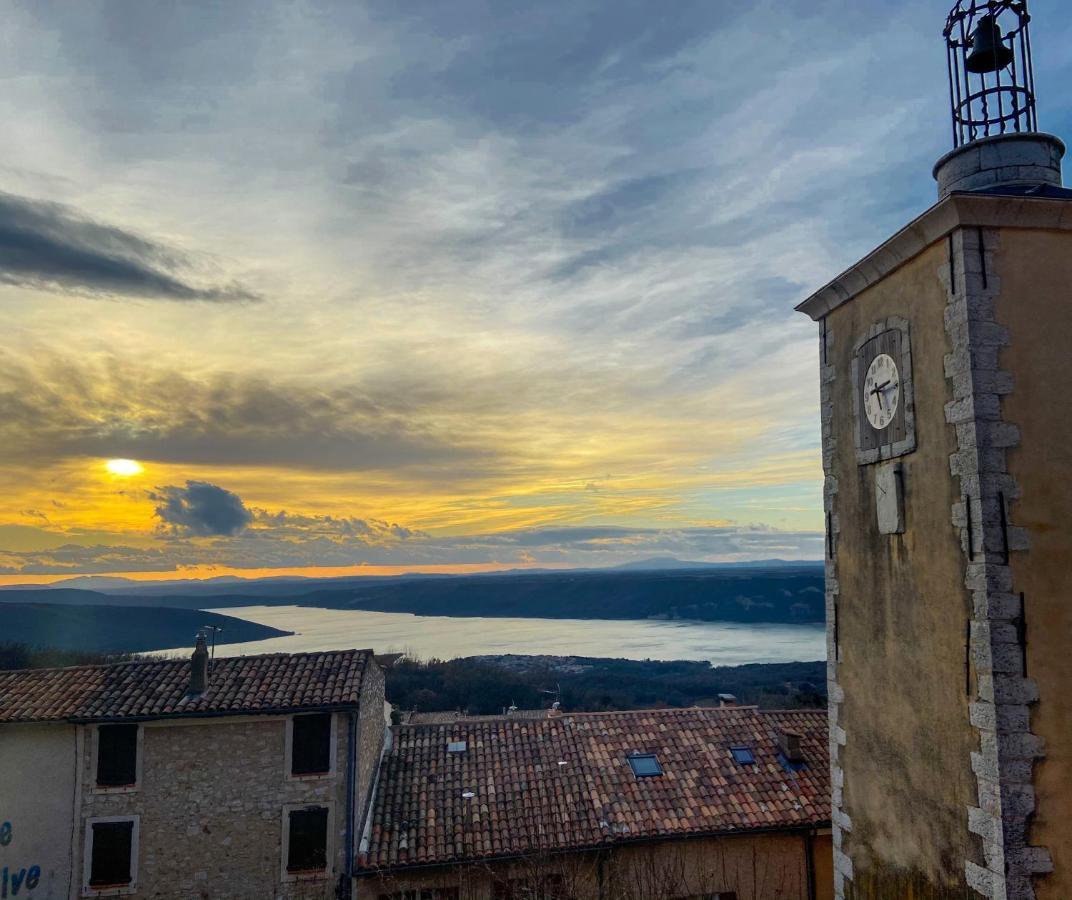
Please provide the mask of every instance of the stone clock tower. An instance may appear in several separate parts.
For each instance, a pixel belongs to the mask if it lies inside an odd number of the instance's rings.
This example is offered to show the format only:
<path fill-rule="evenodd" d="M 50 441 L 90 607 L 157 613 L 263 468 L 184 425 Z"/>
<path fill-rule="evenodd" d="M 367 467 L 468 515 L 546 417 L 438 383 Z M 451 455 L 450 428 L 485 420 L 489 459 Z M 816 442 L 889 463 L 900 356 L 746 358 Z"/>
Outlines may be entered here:
<path fill-rule="evenodd" d="M 1026 4 L 1020 0 L 960 0 L 946 23 L 954 149 L 935 165 L 939 202 L 798 307 L 820 325 L 829 681 L 836 897 L 875 900 L 1072 900 L 1072 192 L 1061 187 L 1062 141 L 1037 129 Z"/>

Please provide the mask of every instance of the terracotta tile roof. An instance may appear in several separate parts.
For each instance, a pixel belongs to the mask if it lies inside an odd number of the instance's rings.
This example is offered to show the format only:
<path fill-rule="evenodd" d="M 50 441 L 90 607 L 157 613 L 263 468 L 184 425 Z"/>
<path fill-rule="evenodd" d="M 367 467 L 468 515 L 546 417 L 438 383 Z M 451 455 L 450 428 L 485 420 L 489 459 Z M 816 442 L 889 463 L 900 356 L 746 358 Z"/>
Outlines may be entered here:
<path fill-rule="evenodd" d="M 0 722 L 32 722 L 190 716 L 231 713 L 235 714 L 268 713 L 357 704 L 364 674 L 372 653 L 366 649 L 318 653 L 273 654 L 215 659 L 206 692 L 198 696 L 187 696 L 190 660 L 153 660 L 51 669 L 0 671 Z"/>
<path fill-rule="evenodd" d="M 396 727 L 393 748 L 385 755 L 374 804 L 368 851 L 359 861 L 365 870 L 439 863 L 558 849 L 592 847 L 624 840 L 821 825 L 831 819 L 826 711 L 760 711 L 752 707 L 642 711 L 561 715 L 539 720 L 486 720 Z M 801 734 L 805 766 L 792 772 L 779 757 L 778 734 L 783 729 Z M 627 759 L 631 753 L 654 753 L 663 769 L 661 777 L 636 777 Z M 737 764 L 728 748 L 747 745 L 755 756 L 755 765 Z M 447 752 L 448 742 L 466 741 L 464 752 Z"/>
<path fill-rule="evenodd" d="M 545 719 L 550 715 L 550 709 L 516 709 L 500 714 L 472 715 L 456 711 L 429 711 L 425 712 L 411 711 L 400 711 L 400 725 L 415 725 L 448 724 L 456 722 L 465 722 L 465 723 L 500 720 Z"/>
<path fill-rule="evenodd" d="M 443 711 L 421 712 L 400 712 L 400 718 L 401 724 L 410 725 L 449 724 L 461 719 L 461 713 L 457 711 Z"/>

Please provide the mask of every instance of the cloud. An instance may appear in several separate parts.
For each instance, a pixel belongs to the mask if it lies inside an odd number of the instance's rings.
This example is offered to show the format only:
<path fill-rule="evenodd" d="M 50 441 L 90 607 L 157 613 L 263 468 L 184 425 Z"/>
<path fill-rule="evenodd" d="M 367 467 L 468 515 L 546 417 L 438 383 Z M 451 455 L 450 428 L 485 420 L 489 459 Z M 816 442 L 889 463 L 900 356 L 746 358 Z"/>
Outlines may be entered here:
<path fill-rule="evenodd" d="M 423 532 L 391 523 L 376 520 L 342 516 L 293 514 L 286 511 L 269 512 L 263 509 L 253 509 L 253 515 L 258 528 L 277 537 L 306 537 L 320 535 L 341 539 L 354 539 L 366 544 L 428 536 Z"/>
<path fill-rule="evenodd" d="M 228 466 L 289 466 L 307 470 L 354 471 L 440 465 L 493 458 L 489 448 L 478 447 L 460 426 L 454 434 L 414 406 L 424 400 L 434 402 L 434 393 L 424 390 L 416 397 L 404 381 L 373 390 L 358 384 L 313 385 L 296 383 L 286 378 L 220 372 L 202 375 L 186 374 L 163 367 L 110 358 L 93 361 L 61 360 L 51 353 L 19 360 L 0 351 L 0 442 L 9 461 L 37 461 L 70 457 L 118 457 L 170 463 Z"/>
<path fill-rule="evenodd" d="M 217 247 L 258 290 L 271 284 L 270 316 L 233 303 L 85 304 L 4 287 L 5 322 L 0 334 L 0 516 L 22 522 L 21 509 L 48 510 L 52 530 L 75 524 L 135 528 L 135 511 L 89 484 L 87 459 L 126 455 L 175 468 L 151 483 L 181 484 L 189 476 L 233 487 L 249 502 L 255 520 L 236 537 L 169 539 L 163 560 L 279 564 L 473 560 L 626 561 L 631 555 L 822 553 L 800 529 L 822 527 L 815 327 L 791 307 L 934 200 L 929 168 L 948 142 L 941 12 L 924 0 L 815 3 L 798 0 L 733 5 L 684 0 L 666 17 L 641 0 L 583 0 L 524 6 L 473 1 L 296 5 L 268 0 L 203 10 L 143 4 L 118 16 L 109 6 L 28 4 L 8 15 L 0 114 L 6 129 L 3 227 L 19 231 L 9 281 L 66 292 L 189 299 L 188 291 L 227 291 L 227 280 L 172 247 Z M 1032 13 L 1051 30 L 1036 59 L 1047 128 L 1070 129 L 1068 24 L 1059 0 L 1039 0 Z M 521 526 L 598 523 L 630 527 L 620 533 L 560 533 Z M 726 520 L 779 524 L 777 533 L 740 526 L 689 531 L 690 523 Z M 426 533 L 399 541 L 354 508 Z M 56 565 L 105 565 L 82 548 Z M 76 198 L 85 215 L 29 198 Z M 253 504 L 301 510 L 261 520 Z M 51 495 L 71 503 L 53 515 Z"/>
<path fill-rule="evenodd" d="M 237 494 L 210 483 L 187 480 L 185 487 L 171 486 L 160 487 L 149 495 L 156 504 L 155 513 L 170 533 L 199 536 L 234 536 L 244 531 L 253 520 L 253 516 Z"/>
<path fill-rule="evenodd" d="M 195 286 L 184 273 L 191 269 L 190 259 L 182 253 L 114 226 L 100 224 L 65 206 L 0 191 L 0 281 L 41 290 L 167 300 L 225 302 L 259 299 L 240 285 Z"/>
<path fill-rule="evenodd" d="M 61 542 L 57 534 L 41 530 L 32 547 L 24 537 L 21 546 L 0 552 L 0 574 L 23 575 L 50 573 L 84 574 L 132 571 L 171 571 L 200 564 L 240 569 L 389 565 L 496 564 L 504 568 L 529 565 L 604 567 L 655 557 L 671 557 L 691 561 L 736 561 L 771 558 L 820 559 L 823 553 L 823 533 L 783 530 L 760 526 L 717 525 L 677 529 L 609 527 L 537 528 L 453 537 L 438 536 L 382 521 L 252 510 L 246 527 L 230 536 L 198 536 L 186 523 L 192 520 L 203 528 L 202 516 L 181 508 L 166 514 L 181 521 L 176 535 L 147 548 Z M 222 505 L 245 509 L 237 497 L 224 491 L 228 498 Z M 233 525 L 241 514 L 231 508 Z"/>

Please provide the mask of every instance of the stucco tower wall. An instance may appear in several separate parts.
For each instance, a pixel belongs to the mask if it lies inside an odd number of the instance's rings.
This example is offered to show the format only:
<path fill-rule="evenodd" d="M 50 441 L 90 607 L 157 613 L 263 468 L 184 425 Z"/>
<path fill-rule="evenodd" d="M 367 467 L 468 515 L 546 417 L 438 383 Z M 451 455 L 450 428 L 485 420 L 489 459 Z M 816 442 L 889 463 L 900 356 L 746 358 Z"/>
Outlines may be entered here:
<path fill-rule="evenodd" d="M 972 610 L 958 534 L 949 520 L 957 496 L 948 461 L 957 448 L 957 434 L 944 415 L 951 396 L 944 363 L 950 348 L 945 327 L 949 258 L 947 241 L 937 239 L 825 314 L 826 355 L 822 362 L 823 444 L 828 522 L 828 614 L 836 897 L 854 900 L 965 900 L 965 860 L 983 864 L 981 841 L 968 830 L 967 808 L 979 802 L 970 754 L 978 749 L 978 734 L 969 722 L 967 627 Z M 906 525 L 903 535 L 878 532 L 873 465 L 858 465 L 855 450 L 852 371 L 853 348 L 880 323 L 896 318 L 909 322 L 917 449 L 901 457 Z"/>
<path fill-rule="evenodd" d="M 1072 273 L 1072 232 L 1044 229 L 1002 228 L 999 233 L 986 232 L 988 258 L 1000 279 L 993 316 L 1007 339 L 1000 349 L 999 364 L 1011 383 L 1001 402 L 1002 419 L 1020 429 L 1020 441 L 1005 451 L 1008 477 L 1007 521 L 1011 531 L 1009 562 L 1014 606 L 1023 596 L 1023 637 L 1026 649 L 1009 660 L 1012 678 L 1029 677 L 1024 686 L 1038 690 L 1039 702 L 1030 707 L 1030 732 L 1038 737 L 1019 748 L 1046 754 L 1034 760 L 1033 783 L 1012 798 L 1029 817 L 1021 864 L 1026 873 L 1045 873 L 1050 863 L 1041 847 L 1052 853 L 1053 872 L 1035 878 L 1035 896 L 1041 900 L 1066 900 L 1072 896 L 1072 685 L 1072 580 L 1069 575 L 1072 552 Z M 1023 755 L 1019 766 L 1022 771 L 1031 760 Z M 1026 674 L 1019 668 L 1026 658 Z"/>
<path fill-rule="evenodd" d="M 968 897 L 941 885 L 962 881 L 961 891 L 995 900 L 1068 900 L 1072 895 L 1072 832 L 1068 786 L 1072 781 L 1072 605 L 1068 601 L 1068 561 L 1072 554 L 1072 415 L 1072 203 L 1065 199 L 953 193 L 797 307 L 821 323 L 825 335 L 823 430 L 832 596 L 837 600 L 841 660 L 830 671 L 841 747 L 834 774 L 844 785 L 834 796 L 843 826 L 840 841 L 849 862 L 842 884 L 845 897 Z M 904 458 L 907 531 L 890 539 L 897 565 L 891 567 L 869 534 L 873 512 L 864 477 L 850 466 L 845 444 L 851 431 L 845 340 L 890 314 L 910 320 L 919 449 Z M 962 699 L 948 694 L 956 655 L 949 614 L 960 601 L 964 607 Z M 963 828 L 949 820 L 931 845 L 920 820 L 938 809 L 953 812 L 952 794 L 964 795 Z M 885 812 L 866 800 L 870 793 L 905 778 L 920 808 L 909 811 L 894 793 Z M 898 737 L 906 729 L 935 730 L 948 744 L 935 758 Z M 894 738 L 886 758 L 893 770 L 868 768 L 862 743 L 877 736 Z M 903 717 L 898 700 L 918 696 L 918 683 L 928 683 L 935 693 Z M 890 607 L 891 594 L 907 601 L 919 586 L 931 612 L 911 603 Z M 874 685 L 886 662 L 885 680 L 903 684 L 902 697 Z M 950 784 L 937 785 L 920 769 L 937 762 Z M 962 750 L 968 754 L 968 788 L 951 761 Z M 902 851 L 912 843 L 919 871 L 909 877 Z M 883 658 L 898 648 L 887 636 L 899 629 L 901 659 Z M 883 715 L 870 718 L 858 699 L 876 703 Z M 908 627 L 930 616 L 932 634 Z M 874 569 L 870 578 L 853 571 L 869 561 Z M 944 479 L 933 464 L 947 453 Z M 937 514 L 948 501 L 944 526 Z M 944 344 L 940 367 L 933 354 Z"/>

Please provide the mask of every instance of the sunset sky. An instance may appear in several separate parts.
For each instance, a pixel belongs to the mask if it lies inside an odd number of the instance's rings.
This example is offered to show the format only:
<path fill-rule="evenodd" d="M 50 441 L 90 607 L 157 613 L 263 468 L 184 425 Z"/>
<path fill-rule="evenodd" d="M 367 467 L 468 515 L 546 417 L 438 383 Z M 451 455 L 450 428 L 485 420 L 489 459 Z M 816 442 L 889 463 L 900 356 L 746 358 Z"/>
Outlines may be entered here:
<path fill-rule="evenodd" d="M 933 202 L 932 162 L 950 146 L 941 2 L 591 2 L 139 3 L 0 3 L 0 119 L 0 583 L 91 573 L 190 575 L 281 572 L 610 565 L 661 555 L 685 559 L 818 558 L 822 555 L 816 333 L 792 306 Z M 1072 21 L 1060 0 L 1032 0 L 1041 127 L 1072 137 Z"/>

